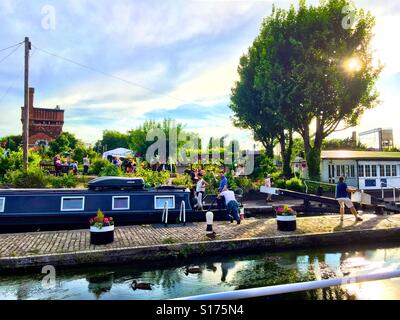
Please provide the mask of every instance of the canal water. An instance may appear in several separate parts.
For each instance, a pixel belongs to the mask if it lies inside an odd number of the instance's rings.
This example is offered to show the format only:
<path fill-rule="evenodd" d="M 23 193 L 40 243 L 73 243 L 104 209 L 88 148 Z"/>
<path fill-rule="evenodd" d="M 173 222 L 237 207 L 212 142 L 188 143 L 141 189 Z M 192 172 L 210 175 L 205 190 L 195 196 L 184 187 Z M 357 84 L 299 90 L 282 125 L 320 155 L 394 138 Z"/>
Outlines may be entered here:
<path fill-rule="evenodd" d="M 400 269 L 400 245 L 381 248 L 361 247 L 351 250 L 344 248 L 285 252 L 225 257 L 213 257 L 194 260 L 185 263 L 176 261 L 172 264 L 163 262 L 149 266 L 135 264 L 84 269 L 56 270 L 55 282 L 43 281 L 45 274 L 0 275 L 0 299 L 75 299 L 92 300 L 101 299 L 105 300 L 116 299 L 166 299 L 271 285 L 362 274 Z M 354 284 L 337 287 L 270 297 L 266 299 L 310 299 L 327 300 L 360 299 L 400 299 L 400 278 Z M 151 290 L 133 289 L 131 284 L 135 279 L 139 283 L 151 283 Z"/>

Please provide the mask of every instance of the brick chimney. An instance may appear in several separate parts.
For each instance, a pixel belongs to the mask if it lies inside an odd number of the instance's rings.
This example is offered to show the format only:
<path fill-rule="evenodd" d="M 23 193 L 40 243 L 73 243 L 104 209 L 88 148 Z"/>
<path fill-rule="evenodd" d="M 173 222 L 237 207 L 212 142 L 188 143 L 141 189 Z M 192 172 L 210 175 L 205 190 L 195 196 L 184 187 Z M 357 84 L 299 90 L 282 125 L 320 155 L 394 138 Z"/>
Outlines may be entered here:
<path fill-rule="evenodd" d="M 34 88 L 29 88 L 29 109 L 30 111 L 33 110 L 34 94 L 35 91 Z"/>

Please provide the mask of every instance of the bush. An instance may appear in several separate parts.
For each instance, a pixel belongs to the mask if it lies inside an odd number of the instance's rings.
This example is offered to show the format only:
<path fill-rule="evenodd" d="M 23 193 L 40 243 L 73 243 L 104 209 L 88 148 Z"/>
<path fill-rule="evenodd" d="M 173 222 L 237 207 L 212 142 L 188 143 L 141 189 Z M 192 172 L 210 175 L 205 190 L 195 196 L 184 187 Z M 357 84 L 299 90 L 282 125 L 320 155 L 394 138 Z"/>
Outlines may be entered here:
<path fill-rule="evenodd" d="M 112 164 L 108 163 L 107 166 L 103 167 L 99 174 L 99 176 L 123 176 L 123 173 L 120 168 Z"/>
<path fill-rule="evenodd" d="M 149 169 L 138 167 L 136 171 L 136 173 L 128 175 L 131 176 L 138 177 L 142 177 L 144 180 L 146 184 L 157 186 L 158 185 L 162 185 L 167 184 L 170 178 L 170 172 L 168 171 L 160 171 L 160 172 Z"/>
<path fill-rule="evenodd" d="M 189 188 L 191 188 L 193 185 L 191 178 L 188 174 L 178 174 L 175 176 L 177 177 L 172 180 L 172 184 L 177 186 L 181 186 Z"/>
<path fill-rule="evenodd" d="M 305 191 L 305 187 L 302 180 L 296 177 L 294 177 L 286 181 L 286 188 L 290 190 L 295 191 L 303 192 Z"/>
<path fill-rule="evenodd" d="M 30 168 L 26 171 L 22 170 L 8 171 L 4 178 L 5 183 L 10 184 L 15 188 L 45 188 L 48 183 L 48 176 L 39 168 Z"/>
<path fill-rule="evenodd" d="M 104 168 L 110 165 L 110 163 L 108 160 L 101 158 L 95 158 L 92 163 L 89 170 L 89 173 L 97 175 L 101 174 L 100 173 L 103 169 Z"/>
<path fill-rule="evenodd" d="M 76 187 L 78 183 L 78 179 L 75 175 L 71 174 L 67 174 L 69 175 L 58 176 L 60 177 L 50 177 L 49 181 L 50 185 L 54 188 L 74 188 Z"/>
<path fill-rule="evenodd" d="M 0 160 L 0 176 L 6 174 L 8 170 L 9 171 L 22 170 L 23 168 L 23 153 L 22 149 L 18 150 L 20 151 L 10 152 L 9 156 L 3 157 L 4 151 L 2 155 L 1 153 Z M 39 167 L 39 166 L 41 159 L 40 155 L 36 153 L 30 151 L 28 155 L 29 166 L 32 167 Z"/>
<path fill-rule="evenodd" d="M 246 193 L 252 190 L 253 190 L 253 184 L 252 180 L 247 177 L 240 177 L 235 179 L 236 185 L 240 188 Z"/>

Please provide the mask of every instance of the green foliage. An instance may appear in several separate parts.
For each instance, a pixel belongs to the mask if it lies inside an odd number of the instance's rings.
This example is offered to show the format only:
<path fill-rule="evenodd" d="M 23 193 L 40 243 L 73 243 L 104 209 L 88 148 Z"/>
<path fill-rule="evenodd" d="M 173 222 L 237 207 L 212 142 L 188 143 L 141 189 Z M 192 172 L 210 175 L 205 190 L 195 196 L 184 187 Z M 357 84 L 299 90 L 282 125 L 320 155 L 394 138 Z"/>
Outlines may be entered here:
<path fill-rule="evenodd" d="M 120 168 L 110 163 L 107 164 L 107 165 L 102 168 L 99 174 L 99 176 L 123 176 L 123 173 Z"/>
<path fill-rule="evenodd" d="M 363 151 L 367 150 L 367 147 L 359 142 L 357 142 L 350 138 L 345 138 L 347 139 L 333 139 L 325 140 L 322 145 L 322 149 L 325 150 L 354 150 Z"/>
<path fill-rule="evenodd" d="M 191 178 L 188 174 L 177 174 L 175 178 L 172 180 L 172 184 L 177 186 L 181 186 L 189 188 L 191 188 L 193 185 Z"/>
<path fill-rule="evenodd" d="M 49 151 L 51 155 L 55 155 L 58 154 L 63 155 L 70 154 L 77 146 L 79 142 L 79 141 L 75 136 L 75 135 L 68 132 L 62 132 L 59 137 L 49 143 Z"/>
<path fill-rule="evenodd" d="M 53 176 L 49 177 L 49 183 L 51 187 L 56 188 L 74 188 L 78 185 L 78 180 L 77 176 L 74 175 L 70 173 L 71 174 L 59 176 Z"/>
<path fill-rule="evenodd" d="M 9 171 L 18 170 L 23 168 L 23 153 L 22 149 L 17 150 L 19 151 L 10 152 L 9 156 L 3 157 L 1 154 L 0 159 L 0 176 L 1 176 L 5 175 L 7 171 Z M 38 154 L 31 151 L 29 151 L 28 156 L 29 166 L 34 168 L 38 167 L 41 160 L 41 158 Z"/>
<path fill-rule="evenodd" d="M 370 42 L 375 21 L 370 13 L 355 9 L 355 22 L 352 28 L 343 28 L 342 23 L 346 16 L 341 12 L 348 4 L 348 0 L 330 0 L 321 2 L 319 6 L 307 6 L 305 1 L 301 1 L 298 10 L 292 5 L 289 10 L 274 9 L 270 17 L 264 20 L 260 33 L 246 54 L 241 58 L 238 70 L 240 78 L 232 90 L 231 107 L 235 114 L 235 120 L 238 126 L 252 129 L 257 139 L 263 143 L 267 150 L 273 145 L 273 139 L 279 139 L 282 147 L 286 138 L 281 134 L 293 130 L 302 136 L 310 179 L 317 180 L 321 177 L 319 167 L 323 140 L 336 130 L 341 123 L 346 126 L 355 126 L 364 111 L 376 106 L 378 95 L 375 85 L 382 68 L 374 65 Z M 349 59 L 358 59 L 360 69 L 346 68 Z"/>
<path fill-rule="evenodd" d="M 236 287 L 236 290 L 258 287 L 271 286 L 282 284 L 302 282 L 315 280 L 315 276 L 310 272 L 303 274 L 299 273 L 296 269 L 291 269 L 282 267 L 275 262 L 266 260 L 266 261 L 254 265 L 241 270 L 237 272 L 232 284 Z"/>
<path fill-rule="evenodd" d="M 106 151 L 111 150 L 118 148 L 128 148 L 129 135 L 117 131 L 109 130 L 105 130 L 104 132 L 103 130 L 103 135 L 102 140 L 97 141 L 96 144 L 94 148 L 98 153 L 102 153 Z"/>
<path fill-rule="evenodd" d="M 295 191 L 303 192 L 305 191 L 305 187 L 302 180 L 297 177 L 294 177 L 286 181 L 286 189 L 292 190 Z"/>
<path fill-rule="evenodd" d="M 98 157 L 100 158 L 96 158 L 93 160 L 89 169 L 89 173 L 97 175 L 99 175 L 102 170 L 109 165 L 110 165 L 110 162 L 108 160 Z"/>
<path fill-rule="evenodd" d="M 139 177 L 143 178 L 146 184 L 154 186 L 163 185 L 167 184 L 170 178 L 170 172 L 168 171 L 159 171 L 161 172 L 150 170 L 152 169 L 145 169 L 141 167 L 140 166 L 137 170 L 135 174 L 131 174 L 131 176 Z"/>
<path fill-rule="evenodd" d="M 21 170 L 8 171 L 4 178 L 4 182 L 10 185 L 15 188 L 45 188 L 48 183 L 48 176 L 39 168 L 29 168 L 27 171 Z"/>
<path fill-rule="evenodd" d="M 254 171 L 252 175 L 250 175 L 254 178 L 263 179 L 269 174 L 271 174 L 277 171 L 276 167 L 274 163 L 274 160 L 268 156 L 268 155 L 265 151 L 261 151 L 261 153 L 255 160 Z"/>
<path fill-rule="evenodd" d="M 87 154 L 89 158 L 89 159 L 93 159 L 97 157 L 98 155 L 95 151 L 89 148 L 87 148 L 82 144 L 80 144 L 76 146 L 72 153 L 72 158 L 77 161 L 78 161 L 79 165 L 83 163 L 83 159 Z"/>
<path fill-rule="evenodd" d="M 8 149 L 11 151 L 18 151 L 18 150 L 22 145 L 22 136 L 20 135 L 12 135 L 1 138 L 0 139 L 0 147 L 5 148 L 3 149 Z"/>

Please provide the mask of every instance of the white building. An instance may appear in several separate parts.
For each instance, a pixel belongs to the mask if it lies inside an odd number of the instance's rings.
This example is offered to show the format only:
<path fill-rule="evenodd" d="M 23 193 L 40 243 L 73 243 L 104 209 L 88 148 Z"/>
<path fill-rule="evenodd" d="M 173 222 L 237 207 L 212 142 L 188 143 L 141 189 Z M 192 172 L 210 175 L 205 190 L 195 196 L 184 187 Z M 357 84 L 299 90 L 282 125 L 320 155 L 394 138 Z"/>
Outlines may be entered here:
<path fill-rule="evenodd" d="M 362 151 L 350 151 L 339 150 L 335 151 L 322 151 L 321 158 L 321 175 L 324 182 L 337 183 L 340 176 L 345 176 L 348 185 L 358 186 L 358 188 L 367 190 L 372 189 L 391 188 L 393 187 L 400 188 L 400 152 L 384 152 Z"/>

